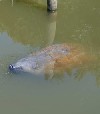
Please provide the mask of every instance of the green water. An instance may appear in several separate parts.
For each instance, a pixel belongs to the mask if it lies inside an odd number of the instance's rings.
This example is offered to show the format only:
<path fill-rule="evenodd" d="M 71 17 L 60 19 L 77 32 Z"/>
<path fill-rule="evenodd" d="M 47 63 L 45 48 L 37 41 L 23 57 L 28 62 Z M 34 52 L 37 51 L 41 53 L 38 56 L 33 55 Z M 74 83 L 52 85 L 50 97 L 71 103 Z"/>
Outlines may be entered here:
<path fill-rule="evenodd" d="M 58 0 L 58 9 L 57 13 L 51 14 L 51 15 L 46 12 L 46 4 L 45 0 L 36 1 L 34 0 L 30 2 L 30 0 L 16 0 L 12 2 L 9 0 L 1 0 L 0 3 L 0 114 L 99 114 L 100 112 L 100 52 L 100 8 L 100 0 L 93 1 L 95 0 Z M 8 69 L 8 65 L 25 56 L 29 54 L 33 51 L 37 51 L 46 46 L 57 43 L 73 43 L 82 45 L 87 51 L 92 56 L 96 56 L 97 60 L 90 64 L 87 64 L 85 68 L 80 70 L 76 72 L 75 69 L 71 69 L 69 72 L 65 72 L 55 76 L 53 79 L 48 79 L 44 76 L 40 76 L 36 77 L 35 75 L 32 76 L 28 75 L 22 76 L 24 75 L 17 75 L 9 73 Z"/>

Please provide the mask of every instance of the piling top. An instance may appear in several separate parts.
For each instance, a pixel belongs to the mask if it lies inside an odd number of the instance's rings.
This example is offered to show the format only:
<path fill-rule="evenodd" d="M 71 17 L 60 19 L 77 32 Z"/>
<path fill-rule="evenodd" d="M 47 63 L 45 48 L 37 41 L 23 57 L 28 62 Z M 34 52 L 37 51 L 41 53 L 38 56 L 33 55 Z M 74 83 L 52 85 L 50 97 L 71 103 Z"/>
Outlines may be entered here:
<path fill-rule="evenodd" d="M 47 11 L 51 12 L 55 12 L 57 9 L 57 0 L 47 0 Z"/>

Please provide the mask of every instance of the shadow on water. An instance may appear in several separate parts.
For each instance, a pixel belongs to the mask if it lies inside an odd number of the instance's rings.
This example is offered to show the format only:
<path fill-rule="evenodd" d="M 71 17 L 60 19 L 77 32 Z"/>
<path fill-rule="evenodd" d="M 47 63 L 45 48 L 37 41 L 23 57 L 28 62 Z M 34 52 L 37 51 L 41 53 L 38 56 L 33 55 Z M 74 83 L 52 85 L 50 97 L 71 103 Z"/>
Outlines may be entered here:
<path fill-rule="evenodd" d="M 87 51 L 91 56 L 95 56 L 97 58 L 96 61 L 93 61 L 87 64 L 83 64 L 82 66 L 75 67 L 72 65 L 68 65 L 65 69 L 61 69 L 61 72 L 57 75 L 55 70 L 54 73 L 53 77 L 50 77 L 50 75 L 45 74 L 45 80 L 52 79 L 56 79 L 61 80 L 66 76 L 68 76 L 78 80 L 80 80 L 84 77 L 85 77 L 87 73 L 90 73 L 95 76 L 97 84 L 98 85 L 100 85 L 100 55 L 99 50 L 100 48 L 99 43 L 100 45 L 100 40 L 98 40 L 98 38 L 99 37 L 95 38 L 94 37 L 98 31 L 95 30 L 96 23 L 90 24 L 93 22 L 87 22 L 89 21 L 87 17 L 85 15 L 83 18 L 81 14 L 77 19 L 78 12 L 77 12 L 78 6 L 76 7 L 72 7 L 73 5 L 71 4 L 71 10 L 69 7 L 70 13 L 69 13 L 65 11 L 62 16 L 60 11 L 58 15 L 57 12 L 50 14 L 47 13 L 44 9 L 46 9 L 45 5 L 40 5 L 41 1 L 37 1 L 33 0 L 34 1 L 28 0 L 16 0 L 16 1 L 13 5 L 13 7 L 7 4 L 7 5 L 3 2 L 1 2 L 0 6 L 2 10 L 0 10 L 0 14 L 2 18 L 0 18 L 0 31 L 1 33 L 5 31 L 6 31 L 13 41 L 17 43 L 21 43 L 23 45 L 29 45 L 33 47 L 41 47 L 39 48 L 45 47 L 54 43 L 62 42 L 72 43 L 70 42 L 78 43 L 87 49 Z M 64 18 L 66 19 L 65 21 L 67 24 L 67 28 L 63 23 Z M 23 4 L 23 8 L 20 4 L 22 2 L 29 3 L 27 4 Z M 56 22 L 57 21 L 59 22 L 57 26 L 58 26 L 56 31 Z M 94 17 L 94 14 L 89 16 Z M 37 8 L 41 7 L 38 10 Z M 43 10 L 40 11 L 40 9 L 43 9 Z M 5 7 L 3 7 L 3 3 Z M 17 9 L 16 11 L 16 7 L 18 7 Z M 76 13 L 75 17 L 74 13 Z M 7 68 L 5 64 L 4 67 L 6 67 Z M 30 5 L 28 4 L 32 4 L 33 5 Z M 71 18 L 72 13 L 73 15 Z M 69 20 L 73 19 L 72 20 L 72 21 Z M 2 12 L 3 9 L 3 14 Z"/>

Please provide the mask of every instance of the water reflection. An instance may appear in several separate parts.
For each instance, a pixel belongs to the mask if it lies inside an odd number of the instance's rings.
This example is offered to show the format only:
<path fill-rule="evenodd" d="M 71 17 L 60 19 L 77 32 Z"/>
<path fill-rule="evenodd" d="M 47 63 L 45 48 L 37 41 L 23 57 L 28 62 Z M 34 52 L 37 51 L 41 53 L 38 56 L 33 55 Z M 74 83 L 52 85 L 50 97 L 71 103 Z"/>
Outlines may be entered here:
<path fill-rule="evenodd" d="M 56 24 L 57 12 L 52 12 L 54 13 L 48 13 L 48 22 L 49 20 L 48 27 L 48 32 L 47 36 L 48 44 L 46 45 L 50 45 L 53 44 L 55 38 L 56 32 Z"/>

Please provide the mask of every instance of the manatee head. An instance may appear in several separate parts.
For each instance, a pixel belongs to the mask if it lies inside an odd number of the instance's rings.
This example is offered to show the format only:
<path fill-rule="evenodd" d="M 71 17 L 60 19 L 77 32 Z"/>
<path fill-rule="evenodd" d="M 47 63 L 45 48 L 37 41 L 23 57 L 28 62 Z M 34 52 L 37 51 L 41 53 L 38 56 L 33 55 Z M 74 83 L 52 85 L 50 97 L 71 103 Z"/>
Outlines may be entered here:
<path fill-rule="evenodd" d="M 32 57 L 34 58 L 30 57 L 25 58 L 21 59 L 14 64 L 10 64 L 9 66 L 9 70 L 12 72 L 18 73 L 23 72 L 34 72 L 37 68 L 38 70 L 38 66 L 37 63 L 36 58 Z"/>

